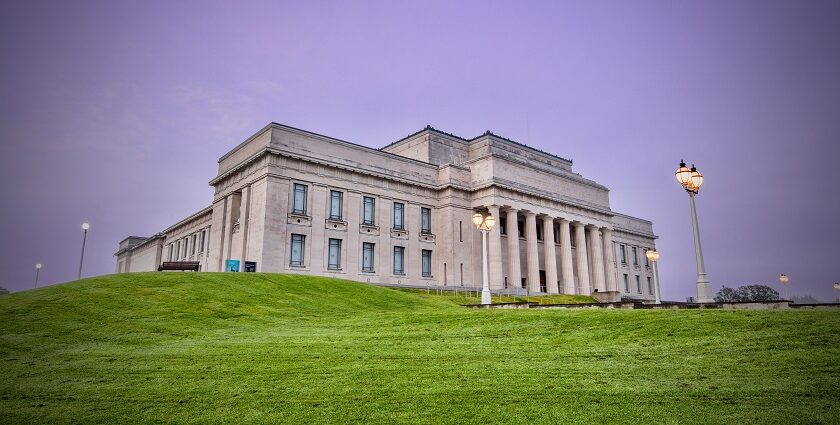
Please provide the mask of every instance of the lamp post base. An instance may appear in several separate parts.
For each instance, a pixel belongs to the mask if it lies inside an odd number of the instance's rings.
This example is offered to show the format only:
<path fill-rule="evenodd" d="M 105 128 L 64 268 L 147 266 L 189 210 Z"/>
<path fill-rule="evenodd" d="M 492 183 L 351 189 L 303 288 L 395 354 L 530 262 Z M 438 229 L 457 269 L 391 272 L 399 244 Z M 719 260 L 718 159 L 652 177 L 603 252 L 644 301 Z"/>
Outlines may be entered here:
<path fill-rule="evenodd" d="M 712 296 L 710 282 L 703 276 L 698 278 L 697 285 L 697 302 L 702 303 L 710 303 L 714 302 L 714 298 Z"/>
<path fill-rule="evenodd" d="M 481 297 L 481 304 L 491 304 L 491 295 L 490 290 L 486 288 L 482 290 Z"/>

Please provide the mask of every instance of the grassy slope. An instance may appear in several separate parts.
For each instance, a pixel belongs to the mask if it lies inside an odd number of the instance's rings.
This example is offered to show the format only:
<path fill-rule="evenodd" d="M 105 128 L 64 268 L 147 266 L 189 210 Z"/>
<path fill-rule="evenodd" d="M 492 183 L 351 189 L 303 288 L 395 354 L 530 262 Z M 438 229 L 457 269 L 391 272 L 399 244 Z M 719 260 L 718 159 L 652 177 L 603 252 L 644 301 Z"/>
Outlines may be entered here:
<path fill-rule="evenodd" d="M 167 274 L 115 275 L 0 297 L 0 421 L 9 423 L 36 422 L 230 422 L 468 422 L 481 423 L 634 422 L 713 423 L 776 422 L 839 422 L 840 366 L 840 314 L 833 311 L 768 311 L 478 310 L 461 308 L 446 300 L 422 298 L 417 294 L 322 278 L 252 274 Z"/>

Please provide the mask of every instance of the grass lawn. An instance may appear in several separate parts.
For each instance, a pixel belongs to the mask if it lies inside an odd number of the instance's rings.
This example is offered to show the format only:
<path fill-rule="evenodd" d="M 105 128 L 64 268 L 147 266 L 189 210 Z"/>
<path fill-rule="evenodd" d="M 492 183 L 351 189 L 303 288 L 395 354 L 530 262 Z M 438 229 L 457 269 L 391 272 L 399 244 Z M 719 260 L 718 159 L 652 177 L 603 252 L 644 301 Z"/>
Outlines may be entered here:
<path fill-rule="evenodd" d="M 491 310 L 462 308 L 450 299 L 326 278 L 261 274 L 147 273 L 99 277 L 0 297 L 0 422 L 9 423 L 337 423 L 602 423 L 625 422 L 666 423 L 840 423 L 840 311 L 606 310 Z"/>

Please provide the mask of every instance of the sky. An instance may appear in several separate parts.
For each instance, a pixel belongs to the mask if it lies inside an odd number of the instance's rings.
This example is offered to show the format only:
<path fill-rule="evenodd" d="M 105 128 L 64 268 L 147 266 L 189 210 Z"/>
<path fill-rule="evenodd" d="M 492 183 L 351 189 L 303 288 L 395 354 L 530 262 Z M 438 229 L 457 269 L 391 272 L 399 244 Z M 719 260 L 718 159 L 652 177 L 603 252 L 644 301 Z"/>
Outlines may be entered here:
<path fill-rule="evenodd" d="M 83 275 L 113 274 L 118 241 L 129 235 L 149 236 L 210 204 L 218 158 L 271 121 L 378 148 L 429 125 L 468 138 L 488 131 L 573 160 L 575 171 L 610 188 L 612 210 L 654 221 L 664 299 L 681 300 L 695 294 L 696 271 L 688 197 L 672 176 L 681 158 L 696 165 L 706 179 L 696 200 L 706 267 L 713 289 L 759 283 L 779 289 L 778 274 L 790 275 L 789 295 L 811 295 L 828 302 L 838 296 L 830 285 L 840 280 L 840 193 L 837 168 L 840 144 L 840 2 L 836 1 L 470 1 L 374 2 L 5 1 L 0 4 L 0 266 L 0 286 L 16 291 L 33 288 L 36 262 L 43 263 L 39 284 L 49 285 L 76 279 L 82 240 L 81 222 L 90 221 Z"/>

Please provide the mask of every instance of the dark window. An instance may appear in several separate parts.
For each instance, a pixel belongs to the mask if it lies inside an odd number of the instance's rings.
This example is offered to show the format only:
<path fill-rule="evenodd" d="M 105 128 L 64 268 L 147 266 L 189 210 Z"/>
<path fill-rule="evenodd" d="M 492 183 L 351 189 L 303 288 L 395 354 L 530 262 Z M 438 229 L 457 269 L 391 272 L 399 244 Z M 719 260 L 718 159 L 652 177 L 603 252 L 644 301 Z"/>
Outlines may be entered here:
<path fill-rule="evenodd" d="M 651 277 L 647 277 L 647 284 L 649 292 L 649 294 L 654 294 L 654 291 L 652 283 Z"/>
<path fill-rule="evenodd" d="M 196 251 L 197 234 L 193 234 L 192 236 L 191 247 L 191 255 L 194 255 Z"/>
<path fill-rule="evenodd" d="M 500 227 L 500 234 L 503 235 L 507 235 L 507 225 L 506 220 L 507 222 L 507 218 L 505 215 L 504 217 L 500 217 L 499 223 L 497 223 Z"/>
<path fill-rule="evenodd" d="M 404 203 L 395 202 L 393 205 L 394 222 L 393 225 L 394 229 L 400 230 L 404 229 Z"/>
<path fill-rule="evenodd" d="M 431 216 L 431 208 L 421 207 L 421 233 L 430 234 L 432 233 Z"/>
<path fill-rule="evenodd" d="M 623 274 L 623 276 L 625 292 L 628 293 L 630 292 L 628 274 Z"/>
<path fill-rule="evenodd" d="M 375 225 L 375 199 L 371 197 L 363 197 L 363 224 L 370 225 Z"/>
<path fill-rule="evenodd" d="M 517 227 L 518 237 L 524 237 L 525 231 L 524 232 L 524 227 L 525 223 L 522 221 L 518 221 L 517 223 Z"/>
<path fill-rule="evenodd" d="M 404 247 L 396 246 L 394 247 L 393 264 L 393 273 L 396 275 L 404 275 Z"/>
<path fill-rule="evenodd" d="M 644 265 L 647 267 L 649 267 L 649 260 L 647 256 L 647 249 L 644 249 L 643 252 L 644 261 Z"/>
<path fill-rule="evenodd" d="M 543 233 L 543 228 L 542 224 L 537 223 L 536 226 L 537 240 L 540 241 L 544 240 Z"/>
<path fill-rule="evenodd" d="M 559 243 L 559 235 L 558 228 L 555 226 L 553 226 L 553 239 L 555 244 Z"/>
<path fill-rule="evenodd" d="M 305 215 L 307 210 L 307 192 L 308 188 L 306 185 L 295 183 L 294 186 L 293 209 L 292 212 L 296 214 L 300 214 Z"/>
<path fill-rule="evenodd" d="M 634 266 L 638 266 L 639 264 L 638 262 L 637 249 L 636 247 L 632 247 L 632 251 L 633 263 Z"/>
<path fill-rule="evenodd" d="M 342 241 L 339 239 L 335 239 L 329 238 L 328 264 L 328 268 L 335 270 L 341 269 L 341 245 Z"/>
<path fill-rule="evenodd" d="M 641 288 L 640 280 L 640 276 L 638 275 L 635 276 L 636 286 L 637 291 L 640 295 L 642 293 Z"/>
<path fill-rule="evenodd" d="M 200 235 L 200 239 L 199 252 L 202 253 L 204 252 L 205 248 L 206 230 L 203 230 Z"/>
<path fill-rule="evenodd" d="M 363 245 L 363 252 L 362 271 L 371 273 L 374 272 L 374 252 L 375 244 L 364 242 Z"/>
<path fill-rule="evenodd" d="M 422 250 L 422 277 L 432 277 L 432 250 Z"/>
<path fill-rule="evenodd" d="M 626 248 L 625 245 L 621 245 L 619 246 L 620 250 L 620 258 L 622 266 L 627 264 L 626 252 Z"/>
<path fill-rule="evenodd" d="M 343 198 L 343 192 L 332 190 L 334 191 L 330 191 L 330 209 L 329 218 L 335 220 L 342 220 Z"/>
<path fill-rule="evenodd" d="M 462 242 L 463 242 L 463 236 L 462 225 L 462 221 L 459 221 L 459 241 Z"/>
<path fill-rule="evenodd" d="M 300 267 L 304 266 L 304 255 L 305 239 L 305 235 L 292 234 L 291 243 L 290 266 Z"/>

